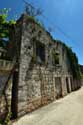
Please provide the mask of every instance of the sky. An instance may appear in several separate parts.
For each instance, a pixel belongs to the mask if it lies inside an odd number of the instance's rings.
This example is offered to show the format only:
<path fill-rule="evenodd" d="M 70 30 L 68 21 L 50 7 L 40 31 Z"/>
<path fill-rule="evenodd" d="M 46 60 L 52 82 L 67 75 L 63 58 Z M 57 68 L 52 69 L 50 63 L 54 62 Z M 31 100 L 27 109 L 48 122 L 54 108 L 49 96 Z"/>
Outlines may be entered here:
<path fill-rule="evenodd" d="M 83 0 L 25 0 L 27 1 L 37 8 L 41 8 L 42 12 L 45 17 L 39 17 L 39 18 L 42 22 L 46 28 L 47 29 L 51 29 L 50 31 L 53 37 L 53 38 L 61 40 L 67 44 L 68 46 L 72 47 L 73 50 L 76 54 L 78 58 L 80 64 L 83 64 L 83 60 L 82 56 L 83 52 Z M 11 8 L 11 12 L 10 10 L 9 15 L 8 19 L 18 19 L 24 11 L 25 5 L 23 1 L 24 0 L 0 0 L 0 9 L 7 8 Z"/>

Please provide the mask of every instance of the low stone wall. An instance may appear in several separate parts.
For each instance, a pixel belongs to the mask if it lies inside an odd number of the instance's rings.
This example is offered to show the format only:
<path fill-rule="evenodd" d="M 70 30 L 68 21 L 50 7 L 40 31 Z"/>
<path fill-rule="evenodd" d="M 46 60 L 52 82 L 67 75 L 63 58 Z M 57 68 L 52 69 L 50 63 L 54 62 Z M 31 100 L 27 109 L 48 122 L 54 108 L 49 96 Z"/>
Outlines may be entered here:
<path fill-rule="evenodd" d="M 11 97 L 12 87 L 12 83 L 11 85 L 12 81 L 11 80 L 13 79 L 10 79 L 10 80 L 7 86 L 6 85 L 6 89 L 3 93 L 4 88 L 6 84 L 7 78 L 8 80 L 9 70 L 8 72 L 4 71 L 0 71 L 0 120 L 4 118 L 5 118 L 6 115 L 8 111 L 9 106 L 11 109 Z"/>
<path fill-rule="evenodd" d="M 6 103 L 5 98 L 6 97 L 2 96 L 0 98 L 0 120 L 3 119 L 6 114 L 7 110 L 6 112 Z"/>
<path fill-rule="evenodd" d="M 0 72 L 1 70 L 6 71 L 10 71 L 12 69 L 13 65 L 13 63 L 11 61 L 3 60 L 0 59 Z"/>

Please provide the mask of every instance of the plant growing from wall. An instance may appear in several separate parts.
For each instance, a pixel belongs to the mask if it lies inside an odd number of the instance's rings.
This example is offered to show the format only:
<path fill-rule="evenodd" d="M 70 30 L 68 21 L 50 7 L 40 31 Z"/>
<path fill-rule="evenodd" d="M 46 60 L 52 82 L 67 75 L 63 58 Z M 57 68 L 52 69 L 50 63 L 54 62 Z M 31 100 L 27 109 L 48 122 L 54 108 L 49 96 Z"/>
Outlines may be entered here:
<path fill-rule="evenodd" d="M 25 16 L 27 20 L 33 23 L 38 25 L 41 29 L 45 30 L 45 26 L 44 26 L 43 22 L 40 21 L 40 20 L 33 16 L 30 16 L 26 14 Z"/>
<path fill-rule="evenodd" d="M 7 115 L 6 120 L 5 118 L 5 122 L 4 120 L 0 120 L 0 125 L 11 125 L 11 121 L 10 120 L 11 116 L 11 112 L 10 111 Z"/>

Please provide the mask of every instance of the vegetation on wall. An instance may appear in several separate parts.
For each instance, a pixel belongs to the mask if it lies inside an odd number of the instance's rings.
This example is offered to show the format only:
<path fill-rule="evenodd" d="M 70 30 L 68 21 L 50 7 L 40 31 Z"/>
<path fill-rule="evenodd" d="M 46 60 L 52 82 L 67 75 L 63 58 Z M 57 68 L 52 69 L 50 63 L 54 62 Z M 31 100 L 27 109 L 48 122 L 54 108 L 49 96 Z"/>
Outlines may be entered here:
<path fill-rule="evenodd" d="M 45 30 L 45 26 L 44 26 L 43 22 L 40 21 L 40 20 L 33 16 L 25 15 L 27 20 L 33 23 L 38 25 L 38 26 L 44 30 Z"/>
<path fill-rule="evenodd" d="M 6 118 L 4 119 L 0 119 L 0 125 L 11 125 L 12 124 L 10 120 L 11 118 L 11 112 L 8 112 Z"/>
<path fill-rule="evenodd" d="M 74 78 L 81 79 L 82 76 L 81 75 L 80 69 L 77 56 L 76 55 L 72 50 L 72 48 L 67 46 L 66 44 L 59 40 L 54 40 L 54 42 L 58 42 L 58 43 L 63 45 L 63 46 L 66 50 L 69 62 L 71 70 L 73 77 Z"/>
<path fill-rule="evenodd" d="M 79 66 L 78 59 L 76 55 L 72 50 L 72 49 L 65 44 L 59 40 L 55 40 L 52 38 L 53 41 L 58 43 L 63 44 L 63 45 L 66 49 L 68 57 L 70 64 L 71 69 L 73 77 L 73 78 L 77 78 L 80 79 L 81 77 L 80 69 Z M 60 54 L 56 53 L 57 52 L 53 50 L 52 53 L 54 61 L 53 60 L 54 65 L 59 64 L 59 55 Z M 27 18 L 36 23 L 41 27 L 43 28 L 41 24 L 39 23 L 38 22 L 34 17 L 28 16 L 27 17 Z M 49 36 L 51 36 L 50 33 L 47 32 Z M 44 27 L 44 29 L 45 29 L 45 28 Z"/>
<path fill-rule="evenodd" d="M 76 55 L 72 50 L 71 48 L 67 46 L 63 43 L 63 45 L 66 49 L 68 58 L 70 63 L 70 67 L 72 72 L 73 78 L 75 78 L 80 79 L 81 77 L 80 69 L 77 56 Z"/>

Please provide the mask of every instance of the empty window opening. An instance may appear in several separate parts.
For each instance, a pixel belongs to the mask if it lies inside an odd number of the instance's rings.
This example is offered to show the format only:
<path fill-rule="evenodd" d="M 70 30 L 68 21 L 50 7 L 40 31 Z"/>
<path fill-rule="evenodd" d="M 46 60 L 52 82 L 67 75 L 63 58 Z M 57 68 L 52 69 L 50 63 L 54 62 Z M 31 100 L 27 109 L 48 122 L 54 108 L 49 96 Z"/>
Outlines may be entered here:
<path fill-rule="evenodd" d="M 36 54 L 37 62 L 40 63 L 45 63 L 45 45 L 41 43 L 37 42 L 36 43 Z"/>
<path fill-rule="evenodd" d="M 54 49 L 52 51 L 53 63 L 53 65 L 59 65 L 59 54 L 60 56 L 59 52 Z"/>

